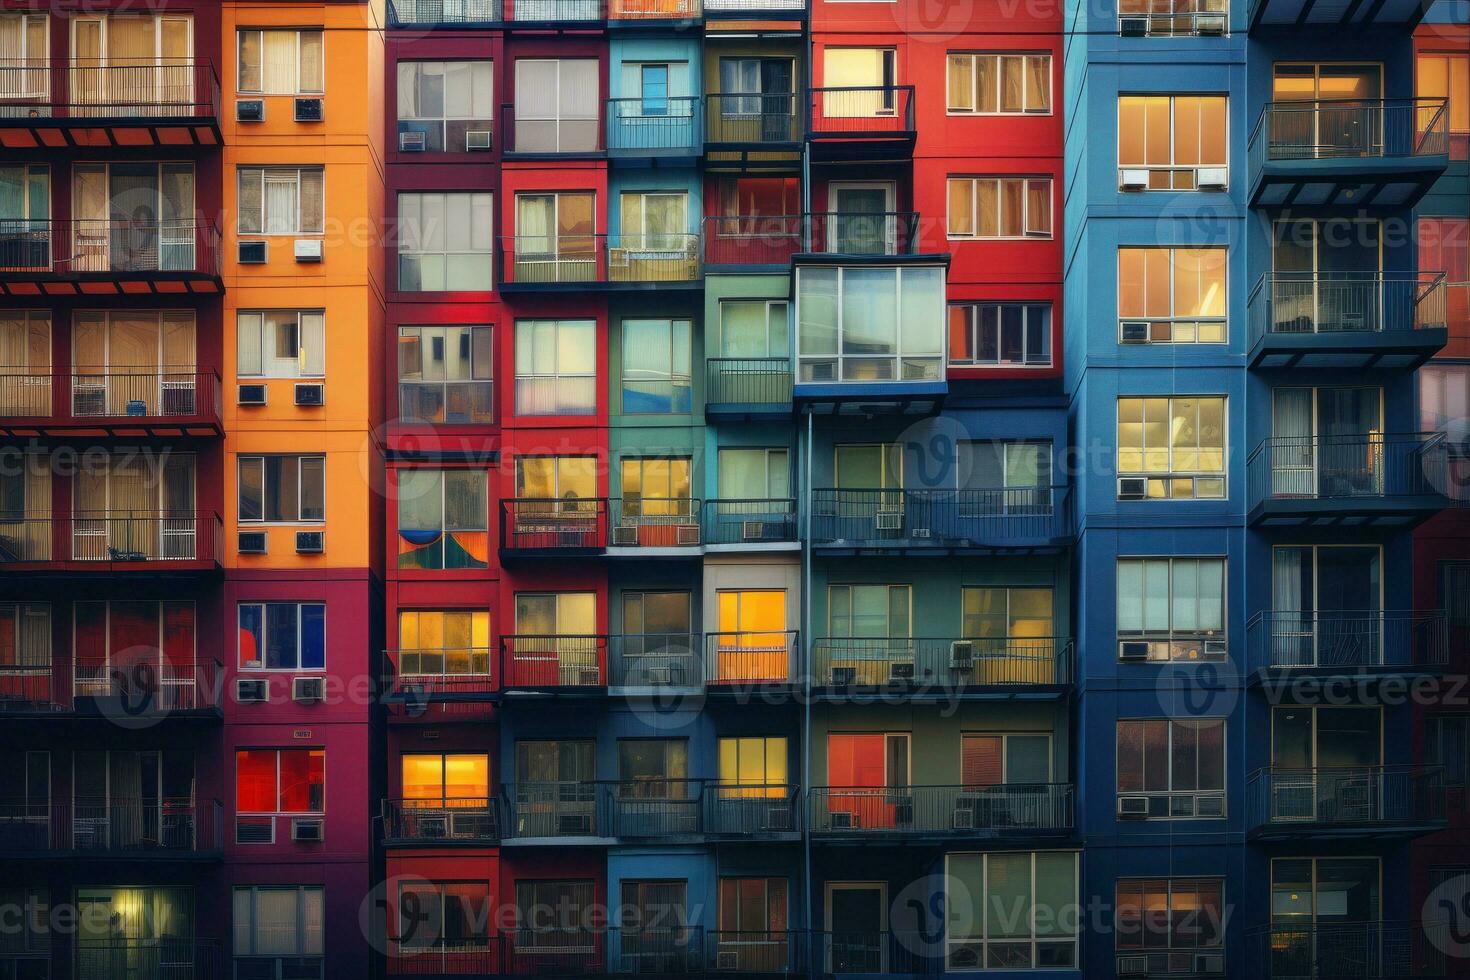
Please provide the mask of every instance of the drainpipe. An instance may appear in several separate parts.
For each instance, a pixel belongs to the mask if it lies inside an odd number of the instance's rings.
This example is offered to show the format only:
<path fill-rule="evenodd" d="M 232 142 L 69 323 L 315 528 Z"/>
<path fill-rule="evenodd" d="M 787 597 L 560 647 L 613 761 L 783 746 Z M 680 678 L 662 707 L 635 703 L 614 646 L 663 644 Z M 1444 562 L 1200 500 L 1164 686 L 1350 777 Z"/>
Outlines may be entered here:
<path fill-rule="evenodd" d="M 811 784 L 811 687 L 810 683 L 811 605 L 811 503 L 813 414 L 807 411 L 807 418 L 803 490 L 802 495 L 802 606 L 799 665 L 803 703 L 802 785 L 808 801 Z M 813 879 L 811 859 L 811 840 L 809 822 L 804 821 L 803 844 L 804 854 L 806 935 L 813 936 Z M 808 968 L 811 976 L 818 975 L 816 943 L 814 939 L 808 951 Z"/>

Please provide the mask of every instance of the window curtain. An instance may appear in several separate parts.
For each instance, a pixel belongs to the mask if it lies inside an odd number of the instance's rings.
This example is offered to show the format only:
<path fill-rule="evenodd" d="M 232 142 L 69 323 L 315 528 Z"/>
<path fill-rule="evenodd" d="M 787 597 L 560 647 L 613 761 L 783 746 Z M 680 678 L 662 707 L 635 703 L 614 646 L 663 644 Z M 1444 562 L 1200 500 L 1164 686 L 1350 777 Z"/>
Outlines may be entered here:
<path fill-rule="evenodd" d="M 297 68 L 298 34 L 293 31 L 265 31 L 262 35 L 262 91 L 268 94 L 291 94 L 297 91 Z"/>
<path fill-rule="evenodd" d="M 1314 598 L 1312 552 L 1310 548 L 1275 548 L 1273 554 L 1272 577 L 1272 627 L 1269 633 L 1271 664 L 1282 666 L 1302 666 L 1312 664 L 1313 643 L 1312 639 Z"/>

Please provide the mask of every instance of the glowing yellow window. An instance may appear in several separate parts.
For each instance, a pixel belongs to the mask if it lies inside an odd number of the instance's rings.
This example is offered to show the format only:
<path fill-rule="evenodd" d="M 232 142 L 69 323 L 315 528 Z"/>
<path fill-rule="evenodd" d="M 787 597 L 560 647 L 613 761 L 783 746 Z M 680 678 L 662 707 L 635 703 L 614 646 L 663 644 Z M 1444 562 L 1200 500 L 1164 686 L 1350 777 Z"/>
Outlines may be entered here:
<path fill-rule="evenodd" d="M 785 681 L 789 675 L 789 662 L 786 637 L 786 597 L 784 591 L 775 590 L 721 591 L 718 597 L 719 632 L 716 679 L 723 681 Z"/>
<path fill-rule="evenodd" d="M 481 754 L 407 754 L 402 757 L 403 797 L 413 805 L 424 807 L 453 806 L 485 806 L 489 795 L 489 777 L 488 756 Z"/>
<path fill-rule="evenodd" d="M 785 795 L 788 775 L 787 754 L 787 738 L 778 736 L 762 737 L 723 737 L 718 742 L 719 776 L 723 795 L 781 798 Z"/>

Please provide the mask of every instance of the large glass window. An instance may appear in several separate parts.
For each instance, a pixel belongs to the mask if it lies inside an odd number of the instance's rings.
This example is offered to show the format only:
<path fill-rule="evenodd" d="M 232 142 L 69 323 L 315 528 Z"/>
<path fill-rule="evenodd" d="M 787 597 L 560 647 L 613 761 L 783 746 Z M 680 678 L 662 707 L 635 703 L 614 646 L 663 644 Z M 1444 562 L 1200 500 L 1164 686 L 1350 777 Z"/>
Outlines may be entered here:
<path fill-rule="evenodd" d="M 1222 170 L 1227 167 L 1227 99 L 1223 96 L 1150 95 L 1146 96 L 1120 96 L 1118 112 L 1118 165 L 1122 174 L 1120 182 L 1125 189 L 1133 189 L 1133 171 L 1143 171 L 1143 186 L 1151 190 L 1193 190 L 1205 183 L 1200 172 L 1204 167 Z M 1220 189 L 1224 182 L 1221 178 L 1209 189 Z"/>
<path fill-rule="evenodd" d="M 321 886 L 276 885 L 233 888 L 233 946 L 238 980 L 309 980 L 323 976 L 325 889 Z"/>
<path fill-rule="evenodd" d="M 242 166 L 237 169 L 238 187 L 238 233 L 242 235 L 273 235 L 322 234 L 324 229 L 324 167 L 274 167 Z"/>
<path fill-rule="evenodd" d="M 786 592 L 780 590 L 722 590 L 717 593 L 717 611 L 718 631 L 715 646 L 715 680 L 722 683 L 741 682 L 784 681 L 790 677 L 791 667 L 787 636 Z"/>
<path fill-rule="evenodd" d="M 965 733 L 961 739 L 961 767 L 963 784 L 966 792 L 975 792 L 996 786 L 1011 786 L 1018 790 L 1049 784 L 1052 777 L 1052 736 L 1048 733 L 1013 733 L 977 734 Z"/>
<path fill-rule="evenodd" d="M 1116 748 L 1118 812 L 1121 817 L 1148 819 L 1219 819 L 1225 816 L 1225 721 L 1217 720 L 1146 719 L 1142 720 L 1118 720 L 1116 727 Z"/>
<path fill-rule="evenodd" d="M 1223 498 L 1226 493 L 1225 464 L 1226 440 L 1225 426 L 1226 398 L 1218 396 L 1180 396 L 1172 397 L 1126 397 L 1118 399 L 1118 499 L 1158 499 Z"/>
<path fill-rule="evenodd" d="M 719 356 L 730 358 L 786 358 L 789 354 L 789 304 L 783 300 L 733 300 L 720 303 L 720 329 Z"/>
<path fill-rule="evenodd" d="M 487 881 L 455 882 L 409 880 L 399 882 L 398 902 L 399 918 L 398 942 L 401 948 L 413 951 L 410 956 L 442 950 L 445 956 L 456 959 L 472 950 L 488 946 L 493 911 L 490 905 L 490 885 Z"/>
<path fill-rule="evenodd" d="M 947 105 L 949 113 L 978 114 L 1048 114 L 1051 106 L 1051 56 L 1046 54 L 950 53 L 948 57 Z"/>
<path fill-rule="evenodd" d="M 691 322 L 683 319 L 623 319 L 622 324 L 622 411 L 626 414 L 688 414 L 692 409 L 691 364 Z"/>
<path fill-rule="evenodd" d="M 947 901 L 946 964 L 950 970 L 1076 968 L 1078 962 L 1077 947 L 1081 916 L 1078 897 L 1078 855 L 1074 852 L 952 853 L 946 856 L 946 877 L 967 890 L 970 902 Z"/>
<path fill-rule="evenodd" d="M 558 153 L 595 151 L 601 146 L 599 65 L 597 59 L 521 59 L 515 62 L 515 117 L 514 142 L 508 149 L 521 153 Z"/>
<path fill-rule="evenodd" d="M 1225 343 L 1227 339 L 1226 300 L 1226 248 L 1123 247 L 1118 250 L 1118 300 L 1119 340 L 1124 343 Z"/>
<path fill-rule="evenodd" d="M 1146 34 L 1153 36 L 1187 36 L 1206 33 L 1223 36 L 1226 31 L 1228 5 L 1225 0 L 1120 0 L 1118 7 L 1119 18 L 1123 23 L 1144 21 Z"/>
<path fill-rule="evenodd" d="M 958 486 L 973 492 L 961 495 L 960 505 L 964 513 L 979 516 L 1002 514 L 1050 514 L 1052 507 L 1052 444 L 1047 442 L 995 441 L 961 441 L 959 447 Z"/>
<path fill-rule="evenodd" d="M 1445 713 L 1431 716 L 1426 721 L 1425 760 L 1428 765 L 1443 766 L 1445 785 L 1452 788 L 1463 788 L 1467 783 L 1467 772 L 1470 768 L 1470 716 L 1463 713 Z"/>
<path fill-rule="evenodd" d="M 948 178 L 948 235 L 952 238 L 997 239 L 1048 239 L 1052 237 L 1052 182 L 1050 178 L 996 177 L 965 177 Z"/>
<path fill-rule="evenodd" d="M 850 118 L 892 115 L 896 110 L 897 51 L 892 48 L 829 47 L 823 49 L 823 91 L 821 115 L 827 118 Z"/>
<path fill-rule="evenodd" d="M 621 462 L 621 483 L 624 516 L 639 516 L 665 515 L 688 517 L 691 513 L 691 457 L 659 458 L 624 458 Z"/>
<path fill-rule="evenodd" d="M 797 269 L 798 321 L 798 357 L 801 382 L 860 382 L 936 380 L 942 376 L 944 356 L 944 271 L 938 267 L 804 267 Z"/>
<path fill-rule="evenodd" d="M 961 592 L 962 634 L 965 638 L 988 640 L 1019 640 L 1051 637 L 1054 630 L 1053 589 L 1038 587 L 964 587 Z"/>
<path fill-rule="evenodd" d="M 1116 887 L 1116 950 L 1120 963 L 1127 957 L 1146 956 L 1147 971 L 1117 970 L 1119 974 L 1136 972 L 1151 975 L 1166 975 L 1177 972 L 1170 964 L 1184 962 L 1194 968 L 1199 954 L 1211 955 L 1209 973 L 1224 974 L 1224 933 L 1227 911 L 1224 901 L 1224 880 L 1220 878 L 1177 878 L 1119 878 Z"/>
<path fill-rule="evenodd" d="M 400 420 L 406 422 L 429 422 L 443 424 L 488 424 L 494 419 L 492 327 L 486 326 L 440 326 L 400 326 L 398 330 L 398 367 Z"/>
<path fill-rule="evenodd" d="M 736 737 L 721 737 L 718 742 L 718 766 L 720 783 L 727 786 L 741 786 L 760 788 L 762 795 L 779 796 L 785 795 L 788 776 L 788 740 L 783 736 L 740 736 Z"/>
<path fill-rule="evenodd" d="M 1466 159 L 1470 144 L 1470 54 L 1435 51 L 1423 51 L 1416 58 L 1415 96 L 1424 99 L 1448 99 L 1443 111 L 1450 139 L 1451 156 L 1456 159 Z M 1425 129 L 1439 110 L 1437 106 L 1432 105 L 1419 108 L 1419 123 L 1421 131 Z"/>
<path fill-rule="evenodd" d="M 49 693 L 52 654 L 51 606 L 47 603 L 0 603 L 0 699 L 27 700 Z M 22 679 L 27 676 L 44 677 L 44 684 L 33 685 Z"/>
<path fill-rule="evenodd" d="M 564 191 L 548 193 L 521 193 L 516 195 L 512 274 L 515 282 L 581 282 L 596 280 L 598 273 L 598 240 L 596 236 L 595 195 L 591 192 Z"/>
<path fill-rule="evenodd" d="M 51 414 L 51 316 L 48 310 L 0 310 L 0 374 L 6 377 L 0 384 L 0 413 L 9 416 L 45 416 Z"/>
<path fill-rule="evenodd" d="M 238 31 L 238 67 L 237 90 L 240 94 L 290 95 L 323 94 L 323 66 L 324 32 L 320 30 L 267 29 Z"/>
<path fill-rule="evenodd" d="M 319 603 L 266 602 L 246 602 L 238 605 L 238 623 L 239 667 L 243 670 L 324 670 L 325 646 L 325 604 Z"/>
<path fill-rule="evenodd" d="M 132 679 L 138 670 L 148 670 L 165 690 L 179 690 L 179 698 L 191 698 L 196 684 L 196 612 L 193 600 L 83 600 L 73 605 L 73 682 L 76 693 L 87 697 L 116 693 L 120 678 Z"/>
<path fill-rule="evenodd" d="M 589 456 L 523 456 L 516 459 L 515 495 L 518 500 L 570 502 L 591 500 L 597 497 L 597 459 Z"/>
<path fill-rule="evenodd" d="M 491 289 L 493 284 L 492 241 L 492 193 L 423 192 L 398 194 L 398 290 L 403 291 L 482 291 Z"/>
<path fill-rule="evenodd" d="M 484 676 L 490 674 L 490 614 L 487 610 L 401 610 L 398 615 L 398 669 L 401 675 L 477 675 Z"/>
<path fill-rule="evenodd" d="M 620 244 L 623 248 L 635 250 L 666 251 L 684 249 L 689 239 L 688 210 L 689 198 L 686 191 L 637 191 L 623 193 L 620 197 L 621 239 Z"/>
<path fill-rule="evenodd" d="M 417 149 L 427 152 L 464 152 L 474 149 L 488 149 L 493 117 L 493 63 L 488 61 L 401 61 L 397 65 L 397 130 L 400 150 Z"/>
<path fill-rule="evenodd" d="M 239 488 L 237 517 L 240 523 L 304 523 L 325 521 L 325 456 L 266 456 L 242 456 L 238 458 Z"/>
<path fill-rule="evenodd" d="M 49 52 L 48 17 L 44 14 L 7 13 L 0 15 L 0 50 L 6 52 L 4 61 L 0 63 L 0 89 L 7 98 L 33 98 L 45 95 L 49 90 Z"/>
<path fill-rule="evenodd" d="M 412 753 L 401 756 L 402 798 L 420 807 L 484 804 L 490 795 L 489 768 L 488 756 L 482 753 Z"/>
<path fill-rule="evenodd" d="M 550 415 L 592 415 L 596 410 L 596 324 L 590 320 L 518 320 L 516 324 L 515 347 L 515 411 L 518 416 Z"/>
<path fill-rule="evenodd" d="M 1117 599 L 1117 633 L 1121 660 L 1225 660 L 1225 558 L 1120 558 L 1116 565 Z"/>
<path fill-rule="evenodd" d="M 200 236 L 196 230 L 195 173 L 193 162 L 143 163 L 75 163 L 72 168 L 72 213 L 74 237 L 70 267 L 72 272 L 145 271 L 186 271 L 196 269 Z M 241 231 L 245 231 L 250 198 L 243 194 L 239 203 Z M 250 213 L 259 218 L 258 207 Z"/>
<path fill-rule="evenodd" d="M 618 740 L 620 795 L 653 798 L 682 798 L 687 792 L 685 781 L 688 777 L 688 744 L 687 739 L 626 738 Z"/>
<path fill-rule="evenodd" d="M 951 364 L 963 366 L 1047 367 L 1052 364 L 1051 339 L 1051 305 L 1043 303 L 954 303 L 949 306 L 949 360 Z"/>
<path fill-rule="evenodd" d="M 718 495 L 721 500 L 734 501 L 784 500 L 791 496 L 789 453 L 788 449 L 771 449 L 721 448 L 718 452 Z"/>
<path fill-rule="evenodd" d="M 853 638 L 908 638 L 911 633 L 911 587 L 906 585 L 832 585 L 828 590 L 830 635 L 834 637 Z"/>
<path fill-rule="evenodd" d="M 237 376 L 244 378 L 310 378 L 324 376 L 326 336 L 323 311 L 278 310 L 272 311 L 238 312 L 237 317 Z"/>
<path fill-rule="evenodd" d="M 397 472 L 398 509 L 398 567 L 402 569 L 451 569 L 484 568 L 488 566 L 488 510 L 486 473 L 479 470 L 404 469 Z"/>
<path fill-rule="evenodd" d="M 286 749 L 257 748 L 236 750 L 236 814 L 256 815 L 295 814 L 322 814 L 325 807 L 324 782 L 325 750 L 313 748 Z"/>

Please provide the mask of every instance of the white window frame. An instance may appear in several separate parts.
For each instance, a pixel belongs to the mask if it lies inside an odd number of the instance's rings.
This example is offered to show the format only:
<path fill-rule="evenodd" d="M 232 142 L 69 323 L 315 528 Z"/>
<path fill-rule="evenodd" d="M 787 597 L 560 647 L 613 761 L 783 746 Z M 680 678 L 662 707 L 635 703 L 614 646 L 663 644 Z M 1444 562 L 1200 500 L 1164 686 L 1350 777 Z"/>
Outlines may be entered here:
<path fill-rule="evenodd" d="M 1049 116 L 1053 114 L 1053 72 L 1052 55 L 1046 51 L 947 51 L 945 64 L 946 84 L 946 111 L 948 116 Z M 1022 110 L 1005 110 L 1001 108 L 1003 88 L 1002 58 L 1019 58 L 1022 63 Z M 956 108 L 949 70 L 951 61 L 961 58 L 969 59 L 971 66 L 972 89 L 970 96 L 974 109 Z M 1039 58 L 1045 62 L 1047 83 L 1045 95 L 1045 109 L 1024 108 L 1029 104 L 1030 88 L 1030 74 L 1025 70 L 1027 59 Z M 994 62 L 995 98 L 996 111 L 984 111 L 978 108 L 981 102 L 979 95 L 980 74 L 977 66 L 982 58 Z"/>
<path fill-rule="evenodd" d="M 1118 309 L 1118 343 L 1154 345 L 1172 344 L 1221 345 L 1229 344 L 1229 251 L 1226 246 L 1194 245 L 1118 245 L 1118 305 L 1122 304 L 1122 264 L 1124 251 L 1164 251 L 1168 253 L 1169 282 L 1169 314 L 1163 318 L 1144 315 L 1126 316 Z M 1222 266 L 1222 295 L 1226 311 L 1219 316 L 1181 315 L 1177 306 L 1177 253 L 1184 250 L 1221 252 L 1225 260 Z M 1145 341 L 1125 340 L 1122 325 L 1126 322 L 1146 322 L 1150 328 L 1148 337 Z M 1203 324 L 1220 324 L 1222 335 L 1220 340 L 1201 340 L 1199 327 Z M 1152 326 L 1164 322 L 1169 325 L 1169 339 L 1157 340 L 1152 337 Z M 1194 340 L 1182 340 L 1176 336 L 1179 324 L 1194 324 Z M 1145 306 L 1147 302 L 1148 285 L 1146 275 L 1143 285 Z M 1145 259 L 1144 268 L 1146 274 L 1147 263 Z"/>
<path fill-rule="evenodd" d="M 591 319 L 571 317 L 567 318 L 531 318 L 517 319 L 514 324 L 516 332 L 513 341 L 513 382 L 518 386 L 520 381 L 590 379 L 593 391 L 592 404 L 584 411 L 569 412 L 547 413 L 520 410 L 518 393 L 515 400 L 514 413 L 517 417 L 557 417 L 561 415 L 579 416 L 594 413 L 596 409 L 597 350 L 596 321 Z M 520 370 L 520 346 L 522 338 L 521 327 L 525 324 L 533 332 L 537 323 L 552 323 L 557 334 L 557 341 L 552 348 L 557 362 L 551 375 L 538 373 L 522 374 Z M 591 328 L 592 364 L 590 372 L 573 372 L 563 370 L 560 364 L 560 332 L 565 325 L 578 325 L 579 329 Z M 527 342 L 533 344 L 533 350 L 527 354 L 534 361 L 534 333 L 527 334 Z"/>
<path fill-rule="evenodd" d="M 325 94 L 327 63 L 325 36 L 327 32 L 321 28 L 252 27 L 238 29 L 236 49 L 237 69 L 236 92 L 243 95 L 282 96 L 316 96 Z M 292 34 L 296 36 L 294 73 L 295 78 L 294 89 L 287 91 L 266 91 L 264 85 L 265 70 L 263 64 L 256 66 L 261 78 L 261 86 L 257 88 L 246 87 L 243 80 L 246 65 L 244 55 L 244 39 L 247 34 L 261 35 L 257 49 L 264 56 L 265 34 Z M 302 86 L 302 42 L 304 37 L 311 34 L 319 35 L 321 39 L 321 63 L 322 85 L 318 88 L 308 88 Z"/>
<path fill-rule="evenodd" d="M 429 225 L 421 221 L 417 228 L 418 248 L 408 248 L 405 242 L 403 211 L 404 199 L 418 198 L 421 216 L 423 199 L 440 198 L 443 202 L 442 212 L 447 220 L 452 213 L 463 213 L 460 208 L 468 208 L 472 215 L 479 205 L 486 207 L 493 216 L 494 194 L 488 191 L 423 190 L 398 192 L 395 201 L 399 232 L 396 245 L 395 288 L 404 292 L 423 293 L 483 292 L 495 289 L 494 246 L 493 237 L 486 230 L 487 244 L 484 249 L 470 248 L 464 251 L 449 250 L 447 225 L 442 236 L 445 242 L 445 250 L 424 248 L 424 240 Z M 419 289 L 406 289 L 402 283 L 403 256 L 438 256 L 443 259 L 444 279 L 443 288 L 425 288 L 421 278 Z M 449 286 L 449 258 L 464 256 L 483 256 L 487 273 L 484 285 L 456 288 Z M 475 228 L 468 227 L 470 245 L 474 244 Z"/>
<path fill-rule="evenodd" d="M 239 165 L 237 169 L 237 235 L 252 237 L 286 237 L 320 235 L 324 234 L 326 203 L 325 166 Z M 272 230 L 273 220 L 268 211 L 266 184 L 271 182 L 294 183 L 295 189 L 294 228 Z M 321 179 L 321 223 L 314 227 L 303 227 L 302 178 L 307 173 L 319 174 Z M 245 216 L 239 205 L 246 182 L 259 182 L 260 226 L 258 230 L 249 230 L 244 227 Z"/>
<path fill-rule="evenodd" d="M 326 455 L 322 453 L 266 454 L 238 454 L 237 459 L 237 524 L 249 526 L 279 526 L 324 525 L 326 521 L 327 487 Z M 265 460 L 271 458 L 295 460 L 297 518 L 274 521 L 264 518 L 264 501 L 269 496 L 266 484 Z M 323 513 L 321 518 L 301 518 L 302 487 L 301 468 L 302 462 L 310 459 L 321 460 Z M 262 518 L 248 518 L 243 515 L 242 497 L 244 486 L 243 471 L 247 463 L 254 464 L 260 465 L 262 500 Z"/>
<path fill-rule="evenodd" d="M 1125 632 L 1117 625 L 1118 609 L 1115 605 L 1115 633 L 1120 646 L 1124 642 L 1149 642 L 1149 653 L 1146 662 L 1154 663 L 1175 661 L 1192 662 L 1225 662 L 1229 652 L 1222 652 L 1217 656 L 1202 655 L 1197 658 L 1174 655 L 1185 648 L 1175 643 L 1193 643 L 1204 639 L 1219 640 L 1229 650 L 1229 560 L 1225 555 L 1120 555 L 1115 560 L 1115 604 L 1121 604 L 1117 583 L 1121 582 L 1120 568 L 1126 563 L 1138 563 L 1143 573 L 1143 582 L 1147 582 L 1147 564 L 1153 562 L 1168 563 L 1169 590 L 1166 600 L 1170 622 L 1169 629 L 1161 631 L 1145 629 Z M 1181 630 L 1174 626 L 1175 567 L 1181 562 L 1218 562 L 1221 567 L 1220 617 L 1221 627 L 1218 632 Z"/>
<path fill-rule="evenodd" d="M 252 673 L 318 674 L 325 673 L 326 652 L 328 645 L 325 611 L 327 604 L 323 601 L 305 601 L 250 600 L 237 602 L 236 630 L 237 646 L 235 662 L 240 671 Z M 239 657 L 240 637 L 244 629 L 240 625 L 240 614 L 246 607 L 259 608 L 263 640 L 268 628 L 268 610 L 269 606 L 290 606 L 295 608 L 296 637 L 295 642 L 295 667 L 266 667 L 263 658 L 260 666 L 252 667 L 241 664 Z M 323 667 L 302 667 L 302 634 L 303 608 L 309 606 L 322 606 Z"/>
<path fill-rule="evenodd" d="M 240 378 L 285 379 L 320 379 L 325 377 L 326 345 L 325 310 L 252 309 L 238 311 L 236 321 L 237 345 L 236 376 Z M 295 317 L 296 325 L 297 369 L 295 373 L 268 373 L 265 367 L 266 359 L 264 352 L 270 340 L 266 329 L 267 315 Z M 248 330 L 256 331 L 258 338 L 260 371 L 248 371 L 241 367 L 245 359 L 242 353 L 244 339 Z M 315 361 L 322 368 L 316 371 L 308 370 Z M 271 363 L 279 363 L 282 359 L 271 357 Z M 312 353 L 313 346 L 317 348 L 316 353 Z"/>
<path fill-rule="evenodd" d="M 939 315 L 941 319 L 937 351 L 914 351 L 905 346 L 905 340 L 912 332 L 905 329 L 903 290 L 904 272 L 910 269 L 936 268 L 932 266 L 805 266 L 798 268 L 796 288 L 797 310 L 793 322 L 798 384 L 915 384 L 942 380 L 947 356 L 947 324 L 942 321 L 947 312 L 944 293 L 947 286 L 945 270 L 940 266 Z M 845 329 L 843 312 L 845 273 L 853 268 L 894 270 L 895 290 L 895 349 L 892 355 L 880 355 L 894 363 L 894 376 L 884 379 L 849 379 L 845 377 L 845 365 L 850 360 L 859 362 L 879 360 L 879 355 L 853 355 L 842 352 Z M 809 269 L 830 269 L 835 271 L 837 289 L 834 308 L 837 316 L 835 353 L 803 354 L 800 307 L 802 273 Z M 802 380 L 801 370 L 805 362 L 833 362 L 836 376 L 828 380 Z M 904 361 L 919 360 L 935 362 L 935 374 L 931 377 L 910 379 L 903 376 Z"/>
<path fill-rule="evenodd" d="M 46 14 L 20 10 L 0 12 L 0 23 L 15 22 L 17 26 L 18 52 L 11 67 L 0 69 L 0 80 L 6 80 L 0 87 L 5 98 L 40 99 L 50 95 L 50 19 Z M 42 27 L 42 49 L 39 53 L 29 50 L 27 27 L 38 20 Z M 17 84 L 9 82 L 9 78 L 16 78 Z"/>
<path fill-rule="evenodd" d="M 1174 193 L 1187 192 L 1201 192 L 1197 173 L 1203 169 L 1221 169 L 1226 171 L 1225 190 L 1229 189 L 1230 170 L 1229 157 L 1231 150 L 1229 96 L 1221 93 L 1135 93 L 1119 93 L 1116 107 L 1117 147 L 1117 162 L 1120 179 L 1124 170 L 1143 170 L 1150 174 L 1162 172 L 1170 176 L 1170 187 L 1153 187 L 1151 181 L 1143 190 Z M 1186 164 L 1174 161 L 1177 105 L 1178 98 L 1218 99 L 1224 103 L 1223 117 L 1226 132 L 1223 144 L 1225 158 L 1219 163 L 1205 162 Z M 1168 163 L 1124 162 L 1121 158 L 1123 100 L 1130 99 L 1150 99 L 1167 98 L 1169 102 L 1169 125 L 1168 142 L 1170 159 Z M 1172 187 L 1174 173 L 1188 171 L 1191 176 L 1191 187 Z M 1148 135 L 1146 124 L 1142 139 L 1147 154 Z M 1197 134 L 1197 149 L 1200 135 L 1205 131 L 1201 118 L 1201 128 Z M 1220 193 L 1213 189 L 1206 193 Z"/>
<path fill-rule="evenodd" d="M 1176 398 L 1197 400 L 1216 399 L 1221 401 L 1222 437 L 1222 468 L 1218 471 L 1183 471 L 1174 469 L 1172 440 L 1165 448 L 1169 455 L 1170 466 L 1167 471 L 1161 472 L 1123 470 L 1119 466 L 1116 475 L 1120 478 L 1139 478 L 1148 481 L 1167 481 L 1171 487 L 1174 480 L 1187 479 L 1192 480 L 1193 492 L 1188 496 L 1174 496 L 1171 492 L 1159 496 L 1145 496 L 1139 503 L 1157 504 L 1167 501 L 1228 500 L 1230 493 L 1228 472 L 1230 456 L 1229 421 L 1230 400 L 1227 394 L 1179 394 L 1117 395 L 1115 409 L 1115 440 L 1121 455 L 1120 428 L 1121 424 L 1121 403 L 1125 400 L 1164 400 L 1168 403 L 1170 420 L 1174 417 L 1173 403 Z M 1220 480 L 1222 490 L 1219 495 L 1199 496 L 1198 484 L 1200 480 Z M 1150 448 L 1146 443 L 1139 451 L 1145 458 Z"/>
<path fill-rule="evenodd" d="M 1055 217 L 1054 182 L 1051 176 L 1008 175 L 952 175 L 946 176 L 946 235 L 950 240 L 971 241 L 1024 241 L 1053 240 L 1055 233 Z M 956 181 L 968 181 L 971 186 L 971 234 L 953 232 L 949 211 L 953 204 L 950 198 L 950 183 Z M 1022 186 L 1021 203 L 1022 207 L 1021 236 L 999 234 L 1004 225 L 1002 184 L 1019 182 Z M 978 190 L 981 183 L 994 183 L 995 189 L 997 235 L 980 235 L 980 195 Z M 1031 183 L 1045 183 L 1049 203 L 1047 228 L 1032 227 L 1029 204 Z"/>

